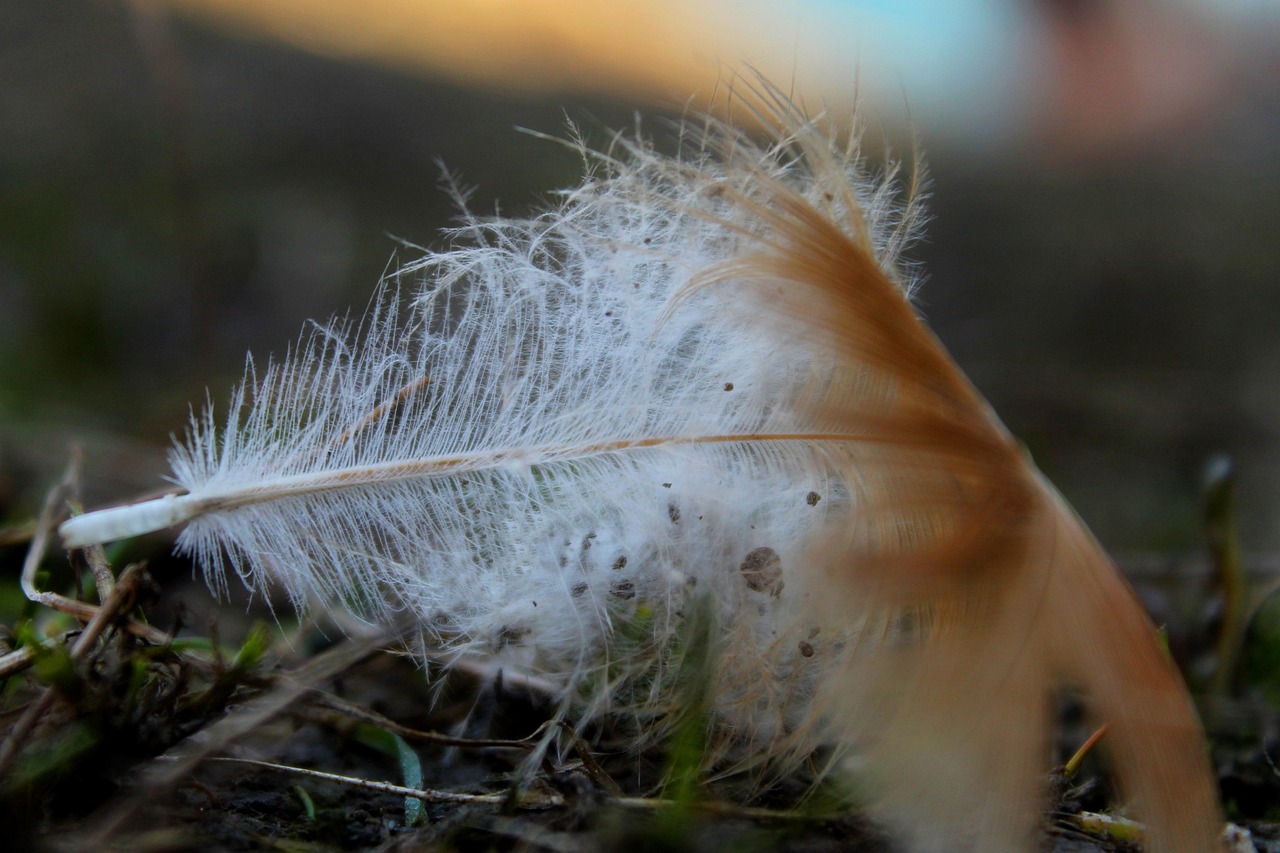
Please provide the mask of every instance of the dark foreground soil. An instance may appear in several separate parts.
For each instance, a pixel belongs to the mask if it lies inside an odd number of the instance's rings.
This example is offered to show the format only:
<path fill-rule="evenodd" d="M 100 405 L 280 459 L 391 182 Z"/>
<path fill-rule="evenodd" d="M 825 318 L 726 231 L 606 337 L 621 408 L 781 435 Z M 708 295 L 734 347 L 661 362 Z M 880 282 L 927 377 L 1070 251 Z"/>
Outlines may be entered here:
<path fill-rule="evenodd" d="M 602 727 L 583 740 L 546 724 L 550 710 L 535 686 L 496 671 L 423 671 L 384 638 L 363 638 L 309 622 L 258 621 L 235 606 L 210 616 L 204 589 L 181 579 L 190 567 L 160 556 L 153 575 L 138 563 L 123 571 L 102 609 L 87 608 L 75 618 L 29 604 L 9 629 L 10 662 L 26 648 L 32 657 L 6 672 L 0 755 L 6 849 L 17 850 L 634 850 L 890 851 L 896 846 L 855 812 L 825 810 L 785 784 L 750 793 L 729 779 L 672 801 L 661 799 L 670 762 L 661 749 L 627 750 L 624 733 Z M 1233 821 L 1251 834 L 1252 849 L 1280 851 L 1280 772 L 1270 756 L 1280 755 L 1275 707 L 1247 683 L 1201 706 L 1214 740 L 1223 798 Z M 1072 780 L 1052 780 L 1057 800 L 1046 808 L 1043 851 L 1137 851 L 1122 827 L 1111 834 L 1086 831 L 1077 824 L 1081 812 L 1106 812 L 1113 806 L 1105 772 L 1092 756 Z M 1065 759 L 1090 733 L 1075 707 L 1064 700 L 1062 750 Z M 1193 654 L 1204 633 L 1186 628 L 1171 634 L 1171 644 Z M 416 800 L 397 790 L 369 790 L 358 779 L 419 789 Z M 17 546 L 3 552 L 12 566 L 25 550 Z M 147 629 L 179 638 L 161 643 Z M 144 614 L 154 614 L 149 629 L 140 628 Z M 346 778 L 317 778 L 310 770 Z"/>

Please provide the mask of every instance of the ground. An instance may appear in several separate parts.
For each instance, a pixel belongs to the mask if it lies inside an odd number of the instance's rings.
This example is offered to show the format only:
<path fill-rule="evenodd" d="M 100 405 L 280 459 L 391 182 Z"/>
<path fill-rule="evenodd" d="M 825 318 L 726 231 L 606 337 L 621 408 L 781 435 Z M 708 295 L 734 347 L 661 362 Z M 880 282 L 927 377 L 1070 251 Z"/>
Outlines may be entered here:
<path fill-rule="evenodd" d="M 101 608 L 53 603 L 25 605 L 10 624 L 0 754 L 5 833 L 13 849 L 246 850 L 791 850 L 894 850 L 894 844 L 854 811 L 824 809 L 785 783 L 749 795 L 731 780 L 671 796 L 672 758 L 659 747 L 628 751 L 606 722 L 582 740 L 563 729 L 542 761 L 531 769 L 525 759 L 547 730 L 548 704 L 535 690 L 493 671 L 444 671 L 422 667 L 383 638 L 350 636 L 322 620 L 274 616 L 258 600 L 214 606 L 202 586 L 187 579 L 192 567 L 158 549 L 150 571 L 141 560 L 114 566 L 104 553 L 87 553 L 90 563 L 118 574 Z M 1248 683 L 1259 670 L 1255 625 L 1233 690 L 1200 703 L 1212 734 L 1223 796 L 1232 819 L 1251 832 L 1254 849 L 1280 851 L 1280 773 L 1266 750 L 1276 753 L 1277 714 L 1262 685 Z M 1047 809 L 1042 849 L 1057 851 L 1131 851 L 1126 823 L 1106 834 L 1080 828 L 1080 815 L 1112 808 L 1105 772 L 1091 755 L 1072 779 L 1053 778 L 1056 800 Z M 41 588 L 75 589 L 73 567 L 92 574 L 78 556 L 66 565 L 50 555 L 36 581 Z M 1063 701 L 1063 757 L 1081 744 L 1090 731 L 1071 702 Z M 1180 628 L 1176 640 L 1194 660 L 1216 623 Z M 8 531 L 4 566 L 15 565 L 27 555 L 29 528 Z M 383 791 L 359 786 L 359 779 L 383 785 Z M 417 789 L 416 800 L 392 786 Z"/>

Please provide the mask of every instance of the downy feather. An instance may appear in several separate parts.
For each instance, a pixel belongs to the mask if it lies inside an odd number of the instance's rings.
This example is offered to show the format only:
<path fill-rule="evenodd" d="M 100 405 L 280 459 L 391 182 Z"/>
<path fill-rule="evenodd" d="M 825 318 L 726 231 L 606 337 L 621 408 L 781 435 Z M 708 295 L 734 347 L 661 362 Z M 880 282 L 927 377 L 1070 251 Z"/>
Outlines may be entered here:
<path fill-rule="evenodd" d="M 656 728 L 671 709 L 682 625 L 694 611 L 708 613 L 717 633 L 709 692 L 725 735 L 711 761 L 758 752 L 761 764 L 789 770 L 826 747 L 880 816 L 916 849 L 1029 850 L 1043 809 L 1051 696 L 1064 682 L 1080 689 L 1109 734 L 1117 775 L 1157 851 L 1213 850 L 1218 829 L 1216 798 L 1194 710 L 1144 614 L 1095 541 L 1034 467 L 910 307 L 911 276 L 899 257 L 918 212 L 914 193 L 898 194 L 890 175 L 872 180 L 857 150 L 765 86 L 772 135 L 763 145 L 723 123 L 686 121 L 676 156 L 620 135 L 607 153 L 588 154 L 589 174 L 548 212 L 530 219 L 471 220 L 449 234 L 450 246 L 402 269 L 361 319 L 315 327 L 289 357 L 248 375 L 221 421 L 209 405 L 171 455 L 174 479 L 184 494 L 78 517 L 61 527 L 68 548 L 186 522 L 177 542 L 219 587 L 231 571 L 251 585 L 275 581 L 297 606 L 343 603 L 374 622 L 411 614 L 430 648 L 448 655 L 493 657 L 553 683 L 581 720 L 608 711 L 631 713 Z"/>

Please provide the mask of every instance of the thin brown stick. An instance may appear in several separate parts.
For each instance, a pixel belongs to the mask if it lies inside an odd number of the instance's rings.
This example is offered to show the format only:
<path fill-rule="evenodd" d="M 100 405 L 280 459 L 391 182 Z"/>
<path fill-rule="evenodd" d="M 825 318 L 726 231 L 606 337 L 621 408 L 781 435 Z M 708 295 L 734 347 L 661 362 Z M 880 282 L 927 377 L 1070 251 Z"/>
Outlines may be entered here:
<path fill-rule="evenodd" d="M 1070 778 L 1077 772 L 1084 759 L 1102 739 L 1108 731 L 1109 725 L 1105 723 L 1095 730 L 1076 751 L 1063 767 L 1063 776 Z"/>
<path fill-rule="evenodd" d="M 104 602 L 110 597 L 116 581 L 104 549 L 100 544 L 83 549 L 83 552 L 88 563 L 97 589 L 99 602 Z"/>
<path fill-rule="evenodd" d="M 36 588 L 35 580 L 38 568 L 43 558 L 62 504 L 71 491 L 72 485 L 78 479 L 79 455 L 74 453 L 61 481 L 49 491 L 36 522 L 29 548 L 25 557 L 20 580 L 21 588 L 29 600 L 48 606 L 54 606 L 53 600 L 63 598 L 54 594 L 40 591 Z"/>
<path fill-rule="evenodd" d="M 68 631 L 45 640 L 36 646 L 28 645 L 0 656 L 0 679 L 9 677 L 30 667 L 42 652 L 50 653 L 58 646 L 66 643 L 74 636 L 79 633 L 78 629 L 73 631 Z"/>
<path fill-rule="evenodd" d="M 511 801 L 508 793 L 481 794 L 470 794 L 431 789 L 418 789 L 376 780 L 372 780 L 253 759 L 218 757 L 210 760 L 219 762 L 245 764 L 334 782 L 375 792 L 415 798 L 425 802 L 483 804 L 503 805 Z M 518 805 L 523 808 L 548 808 L 563 805 L 565 800 L 561 794 L 551 793 L 542 796 L 526 795 L 518 800 Z"/>
<path fill-rule="evenodd" d="M 26 669 L 33 663 L 37 655 L 36 648 L 31 646 L 25 646 L 0 657 L 0 679 L 8 677 Z M 52 639 L 41 644 L 41 648 L 50 649 L 59 641 Z"/>
<path fill-rule="evenodd" d="M 377 780 L 372 780 L 253 759 L 222 757 L 211 760 L 220 762 L 244 764 L 338 783 L 376 792 L 414 798 L 426 802 L 504 805 L 512 801 L 508 793 L 471 794 L 435 789 L 418 789 Z M 825 818 L 804 813 L 745 806 L 721 801 L 702 801 L 686 804 L 669 799 L 619 796 L 608 798 L 608 803 L 627 809 L 657 811 L 691 805 L 694 809 L 711 814 L 761 820 L 804 821 L 820 820 Z M 516 801 L 519 807 L 529 809 L 552 808 L 565 805 L 565 798 L 556 792 L 542 795 L 523 795 Z"/>
<path fill-rule="evenodd" d="M 34 530 L 23 565 L 20 582 L 22 590 L 29 600 L 89 623 L 98 618 L 100 607 L 37 588 L 36 581 L 38 570 L 46 552 L 62 506 L 78 486 L 80 458 L 74 453 L 62 480 L 51 489 L 34 524 Z M 167 645 L 172 639 L 169 635 L 150 626 L 131 619 L 124 623 L 124 629 L 142 639 L 157 645 Z M 95 566 L 93 571 L 101 593 L 104 581 L 98 578 L 99 568 Z M 109 594 L 99 599 L 105 603 L 110 598 Z M 114 586 L 114 579 L 106 584 L 109 589 Z M 91 566 L 98 557 L 90 555 Z M 105 566 L 105 554 L 100 558 Z M 105 571 L 109 577 L 110 571 L 108 566 Z"/>
<path fill-rule="evenodd" d="M 142 565 L 136 564 L 127 568 L 114 588 L 111 597 L 95 613 L 72 647 L 69 654 L 72 660 L 79 660 L 107 629 L 118 614 L 130 608 L 134 602 L 143 574 Z M 0 746 L 0 777 L 5 777 L 28 736 L 45 716 L 60 694 L 55 689 L 46 689 L 15 724 L 4 742 Z"/>
<path fill-rule="evenodd" d="M 372 653 L 388 640 L 388 635 L 381 633 L 367 638 L 349 639 L 309 660 L 279 681 L 275 689 L 255 697 L 212 724 L 195 733 L 150 762 L 141 772 L 133 789 L 103 810 L 104 819 L 83 838 L 83 849 L 104 849 L 112 836 L 132 821 L 143 807 L 188 777 L 196 766 L 228 747 L 236 740 L 284 712 L 315 684 L 336 676 Z"/>
<path fill-rule="evenodd" d="M 407 727 L 372 710 L 348 701 L 324 691 L 313 689 L 309 698 L 312 704 L 394 733 L 408 740 L 459 748 L 504 748 L 531 751 L 537 748 L 539 740 L 552 724 L 556 723 L 571 739 L 584 771 L 594 782 L 612 796 L 622 796 L 622 791 L 596 760 L 588 745 L 568 723 L 562 720 L 545 722 L 523 739 L 486 739 L 461 737 Z"/>
<path fill-rule="evenodd" d="M 461 737 L 407 727 L 372 710 L 343 699 L 325 691 L 313 688 L 309 691 L 308 700 L 312 705 L 342 714 L 352 719 L 390 731 L 408 740 L 443 746 L 466 748 L 512 748 L 528 751 L 534 748 L 533 740 L 545 730 L 546 725 L 541 726 L 532 734 L 522 739 L 482 739 Z"/>
<path fill-rule="evenodd" d="M 618 798 L 623 796 L 623 792 L 616 782 L 602 768 L 587 744 L 567 722 L 560 720 L 559 725 L 569 736 L 574 744 L 575 751 L 581 760 L 584 771 L 590 779 L 612 797 Z"/>

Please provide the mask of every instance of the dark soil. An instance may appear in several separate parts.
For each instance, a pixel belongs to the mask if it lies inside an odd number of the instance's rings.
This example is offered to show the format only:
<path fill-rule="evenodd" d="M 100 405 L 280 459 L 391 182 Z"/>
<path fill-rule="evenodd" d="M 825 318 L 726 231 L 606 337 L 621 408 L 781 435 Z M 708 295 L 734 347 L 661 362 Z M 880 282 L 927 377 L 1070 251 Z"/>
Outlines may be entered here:
<path fill-rule="evenodd" d="M 314 624 L 262 626 L 233 608 L 213 622 L 184 601 L 207 601 L 201 589 L 173 575 L 183 564 L 161 557 L 156 567 L 176 592 L 165 592 L 152 576 L 131 570 L 138 590 L 95 644 L 77 661 L 56 643 L 4 684 L 6 737 L 29 724 L 4 775 L 3 810 L 9 849 L 250 850 L 686 850 L 891 851 L 895 845 L 855 812 L 804 818 L 799 786 L 748 795 L 729 781 L 702 789 L 699 796 L 729 808 L 620 806 L 616 795 L 653 796 L 660 790 L 665 757 L 658 748 L 638 755 L 625 749 L 607 728 L 593 732 L 591 748 L 562 734 L 539 765 L 528 766 L 529 737 L 547 720 L 549 709 L 541 698 L 500 675 L 422 670 L 404 655 Z M 1215 741 L 1224 802 L 1259 850 L 1280 850 L 1280 772 L 1269 756 L 1280 752 L 1275 708 L 1246 688 L 1203 708 Z M 1058 798 L 1047 812 L 1043 851 L 1119 851 L 1139 848 L 1075 828 L 1071 815 L 1108 810 L 1112 799 L 1104 773 L 1092 758 L 1074 780 L 1053 782 Z M 452 794 L 492 795 L 489 802 L 450 802 L 429 795 L 417 818 L 410 817 L 405 796 L 226 759 L 252 760 Z M 157 647 L 122 630 L 124 614 L 139 620 L 145 611 L 186 639 Z M 16 644 L 32 642 L 35 623 L 75 629 L 75 621 L 29 607 L 16 632 Z M 1063 703 L 1063 757 L 1089 733 L 1072 702 Z M 421 783 L 410 780 L 388 733 L 400 733 L 421 763 Z M 419 731 L 481 742 L 431 743 Z M 37 719 L 25 719 L 43 702 Z"/>

